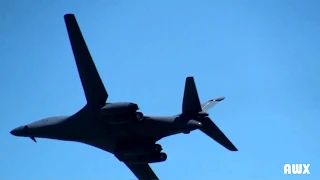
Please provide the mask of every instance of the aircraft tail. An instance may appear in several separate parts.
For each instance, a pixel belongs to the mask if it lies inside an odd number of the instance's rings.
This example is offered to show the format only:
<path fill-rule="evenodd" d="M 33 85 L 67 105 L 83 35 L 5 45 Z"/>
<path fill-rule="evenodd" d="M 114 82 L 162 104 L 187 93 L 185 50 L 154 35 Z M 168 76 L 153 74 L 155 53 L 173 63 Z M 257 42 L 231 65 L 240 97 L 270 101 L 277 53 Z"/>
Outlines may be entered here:
<path fill-rule="evenodd" d="M 182 113 L 185 114 L 194 114 L 202 111 L 200 102 L 194 79 L 193 77 L 187 77 L 186 80 L 184 92 L 182 108 Z"/>
<path fill-rule="evenodd" d="M 182 115 L 192 118 L 196 117 L 195 121 L 196 120 L 199 121 L 202 125 L 199 129 L 208 136 L 210 137 L 226 148 L 231 151 L 237 151 L 237 149 L 232 143 L 216 125 L 208 116 L 206 112 L 216 104 L 224 99 L 224 97 L 211 100 L 202 105 L 200 103 L 199 98 L 194 79 L 193 77 L 187 77 L 185 87 L 182 108 Z"/>
<path fill-rule="evenodd" d="M 94 108 L 100 108 L 105 105 L 105 103 L 108 97 L 108 94 L 102 82 L 94 63 L 81 32 L 76 19 L 73 14 L 67 14 L 64 16 L 66 27 L 68 32 L 69 38 L 75 59 L 79 74 L 87 101 L 87 106 L 90 106 Z"/>
<path fill-rule="evenodd" d="M 226 97 L 222 97 L 218 98 L 212 99 L 202 104 L 201 107 L 203 112 L 207 112 L 212 108 L 218 103 L 224 100 L 225 98 Z"/>

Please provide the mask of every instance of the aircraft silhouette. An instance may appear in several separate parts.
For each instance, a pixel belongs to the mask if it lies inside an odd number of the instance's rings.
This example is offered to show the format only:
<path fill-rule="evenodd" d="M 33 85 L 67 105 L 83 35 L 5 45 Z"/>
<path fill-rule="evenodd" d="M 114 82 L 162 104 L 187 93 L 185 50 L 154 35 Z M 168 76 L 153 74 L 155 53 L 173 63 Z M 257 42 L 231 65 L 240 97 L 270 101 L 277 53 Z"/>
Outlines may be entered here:
<path fill-rule="evenodd" d="M 231 151 L 237 151 L 237 149 L 216 125 L 212 121 L 208 116 L 208 110 L 216 104 L 224 99 L 224 97 L 211 100 L 203 104 L 200 103 L 195 83 L 193 77 L 187 77 L 185 85 L 182 107 L 182 113 L 174 116 L 146 116 L 136 110 L 140 109 L 137 104 L 132 102 L 126 102 L 106 103 L 108 94 L 101 80 L 88 49 L 77 22 L 76 17 L 72 14 L 65 14 L 64 18 L 75 60 L 84 91 L 87 103 L 81 110 L 70 116 L 59 116 L 46 118 L 14 129 L 9 133 L 16 136 L 29 137 L 36 142 L 36 138 L 44 138 L 68 141 L 81 142 L 101 149 L 111 153 L 128 167 L 135 175 L 140 180 L 154 180 L 158 179 L 148 163 L 162 162 L 166 160 L 167 156 L 162 150 L 162 146 L 156 142 L 165 137 L 181 133 L 189 133 L 194 130 L 200 130 L 223 146 Z"/>

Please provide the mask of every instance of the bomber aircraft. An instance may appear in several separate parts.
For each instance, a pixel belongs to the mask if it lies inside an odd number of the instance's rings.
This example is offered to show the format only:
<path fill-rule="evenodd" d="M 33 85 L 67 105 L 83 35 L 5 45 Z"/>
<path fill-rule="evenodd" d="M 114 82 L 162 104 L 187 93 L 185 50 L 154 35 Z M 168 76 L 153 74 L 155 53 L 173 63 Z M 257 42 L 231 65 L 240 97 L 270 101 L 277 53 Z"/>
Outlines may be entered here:
<path fill-rule="evenodd" d="M 36 138 L 43 138 L 67 141 L 79 142 L 96 147 L 113 154 L 118 160 L 123 162 L 133 173 L 140 180 L 155 180 L 159 179 L 150 167 L 149 163 L 164 162 L 167 158 L 166 153 L 162 152 L 162 146 L 156 142 L 162 138 L 181 133 L 187 134 L 194 130 L 198 129 L 226 148 L 231 151 L 237 151 L 237 149 L 217 126 L 213 122 L 208 116 L 208 110 L 218 103 L 225 99 L 224 97 L 213 99 L 201 105 L 193 76 L 186 78 L 181 114 L 171 116 L 148 116 L 139 111 L 139 106 L 133 102 L 107 102 L 108 94 L 102 82 L 83 37 L 74 14 L 65 14 L 64 18 L 71 45 L 86 99 L 87 103 L 84 107 L 74 114 L 70 116 L 58 116 L 46 118 L 32 123 L 15 128 L 10 133 L 15 136 L 28 137 L 36 142 Z"/>

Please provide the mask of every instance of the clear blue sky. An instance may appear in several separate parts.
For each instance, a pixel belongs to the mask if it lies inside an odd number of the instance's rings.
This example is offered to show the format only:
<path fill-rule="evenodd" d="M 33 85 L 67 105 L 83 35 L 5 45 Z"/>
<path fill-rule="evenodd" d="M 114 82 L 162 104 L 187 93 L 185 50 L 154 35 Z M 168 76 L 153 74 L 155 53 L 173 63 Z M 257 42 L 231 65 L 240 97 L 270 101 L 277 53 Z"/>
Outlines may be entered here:
<path fill-rule="evenodd" d="M 0 170 L 0 178 L 8 180 L 25 179 L 90 179 L 97 180 L 108 179 L 127 180 L 134 179 L 134 175 L 111 154 L 84 144 L 41 139 L 36 143 L 27 138 L 20 138 L 12 136 L 9 131 L 14 128 L 49 116 L 73 114 L 85 104 L 85 99 L 77 72 L 63 18 L 64 13 L 75 13 L 94 60 L 110 96 L 109 101 L 130 101 L 138 103 L 143 113 L 149 115 L 173 115 L 181 112 L 181 105 L 185 80 L 186 76 L 194 76 L 202 103 L 214 97 L 226 96 L 225 100 L 211 110 L 210 116 L 238 148 L 239 152 L 230 152 L 197 130 L 190 134 L 173 136 L 160 141 L 169 158 L 166 162 L 151 165 L 159 177 L 164 180 L 225 179 L 306 179 L 320 177 L 319 129 L 320 125 L 320 83 L 319 79 L 320 55 L 320 2 L 316 0 L 229 0 L 225 1 L 209 0 L 196 1 L 188 0 L 154 0 L 62 1 L 29 1 L 23 0 L 11 1 L 7 0 L 0 3 L 0 34 L 1 120 L 0 133 L 1 137 Z M 310 163 L 311 176 L 283 176 L 283 167 L 284 163 Z"/>

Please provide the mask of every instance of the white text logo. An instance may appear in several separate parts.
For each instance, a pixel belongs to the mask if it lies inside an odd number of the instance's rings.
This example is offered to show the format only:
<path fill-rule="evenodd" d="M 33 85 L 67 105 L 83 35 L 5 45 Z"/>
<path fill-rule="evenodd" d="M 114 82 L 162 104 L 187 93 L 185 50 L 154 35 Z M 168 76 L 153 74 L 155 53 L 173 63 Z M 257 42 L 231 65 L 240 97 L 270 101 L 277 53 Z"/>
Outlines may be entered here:
<path fill-rule="evenodd" d="M 310 174 L 309 168 L 310 166 L 310 164 L 285 164 L 284 167 L 284 174 Z"/>

